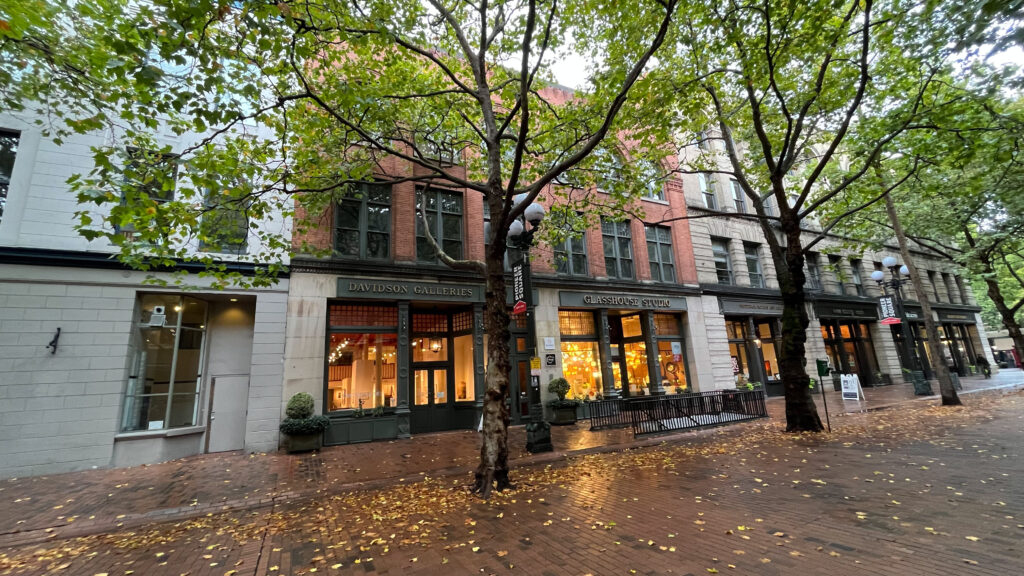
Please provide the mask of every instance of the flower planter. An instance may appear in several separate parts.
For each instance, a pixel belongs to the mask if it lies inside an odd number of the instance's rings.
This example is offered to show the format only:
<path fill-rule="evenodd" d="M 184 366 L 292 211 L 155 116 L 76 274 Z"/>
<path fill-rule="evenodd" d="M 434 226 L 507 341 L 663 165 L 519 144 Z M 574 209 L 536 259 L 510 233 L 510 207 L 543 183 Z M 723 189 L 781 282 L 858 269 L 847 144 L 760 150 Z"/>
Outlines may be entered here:
<path fill-rule="evenodd" d="M 577 407 L 559 407 L 555 408 L 551 408 L 552 416 L 550 423 L 553 425 L 571 425 L 577 423 Z"/>
<path fill-rule="evenodd" d="M 307 452 L 321 449 L 322 434 L 285 435 L 286 443 L 286 452 L 291 453 Z"/>
<path fill-rule="evenodd" d="M 397 417 L 392 414 L 386 414 L 382 416 L 367 416 L 359 417 L 349 416 L 343 417 L 331 416 L 331 424 L 326 433 L 325 445 L 338 445 L 369 442 L 379 440 L 390 440 L 398 437 Z"/>

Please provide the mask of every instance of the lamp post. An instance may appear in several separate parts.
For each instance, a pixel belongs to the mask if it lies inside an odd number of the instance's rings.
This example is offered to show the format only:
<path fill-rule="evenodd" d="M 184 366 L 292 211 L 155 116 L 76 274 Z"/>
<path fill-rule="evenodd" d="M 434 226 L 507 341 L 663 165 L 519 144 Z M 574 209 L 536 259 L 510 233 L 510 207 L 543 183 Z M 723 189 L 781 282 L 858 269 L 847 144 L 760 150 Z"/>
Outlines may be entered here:
<path fill-rule="evenodd" d="M 529 230 L 522 220 L 514 220 L 510 225 L 507 237 L 507 245 L 517 251 L 516 258 L 512 265 L 514 309 L 513 314 L 525 313 L 527 324 L 527 347 L 531 360 L 531 372 L 533 359 L 538 358 L 534 308 L 532 297 L 531 274 L 529 251 L 533 244 L 535 234 L 539 228 L 545 215 L 545 208 L 537 203 L 531 203 L 524 211 L 523 220 L 530 225 Z M 540 397 L 540 376 L 531 374 L 529 390 L 529 411 L 530 421 L 526 424 L 527 438 L 526 449 L 531 453 L 549 452 L 553 450 L 550 432 L 550 424 L 544 420 Z M 525 199 L 525 195 L 517 195 L 515 202 L 520 203 Z"/>
<path fill-rule="evenodd" d="M 903 344 L 904 356 L 908 368 L 911 372 L 913 381 L 918 379 L 914 373 L 920 371 L 919 363 L 913 349 L 911 330 L 906 314 L 902 292 L 902 286 L 909 281 L 909 273 L 909 268 L 905 265 L 900 266 L 896 258 L 890 256 L 884 258 L 882 264 L 891 271 L 891 279 L 886 280 L 884 271 L 876 270 L 871 273 L 871 277 L 882 289 L 884 295 L 889 296 L 888 288 L 892 289 L 895 305 L 895 314 L 900 321 Z"/>

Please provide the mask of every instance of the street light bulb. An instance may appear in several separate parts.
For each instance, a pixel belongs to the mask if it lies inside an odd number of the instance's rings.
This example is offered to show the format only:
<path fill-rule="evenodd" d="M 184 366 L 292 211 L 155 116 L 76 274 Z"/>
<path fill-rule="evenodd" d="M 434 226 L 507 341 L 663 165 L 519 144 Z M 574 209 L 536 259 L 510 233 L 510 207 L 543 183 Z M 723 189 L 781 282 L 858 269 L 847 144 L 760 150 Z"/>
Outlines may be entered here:
<path fill-rule="evenodd" d="M 901 274 L 905 276 L 909 276 L 910 272 L 909 273 L 909 268 L 905 265 L 904 265 L 900 267 L 900 274 Z"/>
<path fill-rule="evenodd" d="M 879 270 L 874 270 L 870 275 L 871 279 L 877 282 L 880 282 L 884 280 L 884 272 L 883 272 Z"/>
<path fill-rule="evenodd" d="M 521 193 L 513 196 L 513 207 L 517 206 L 522 203 L 527 199 L 528 195 L 527 193 Z"/>
<path fill-rule="evenodd" d="M 525 219 L 534 226 L 538 226 L 543 219 L 546 212 L 544 208 L 541 204 L 535 202 L 530 204 L 525 210 L 524 213 Z"/>
<path fill-rule="evenodd" d="M 891 256 L 887 256 L 882 261 L 883 265 L 887 268 L 891 268 L 897 265 L 897 259 Z"/>
<path fill-rule="evenodd" d="M 517 238 L 522 235 L 524 231 L 524 227 L 521 221 L 515 220 L 510 224 L 507 236 L 508 240 L 513 240 Z"/>

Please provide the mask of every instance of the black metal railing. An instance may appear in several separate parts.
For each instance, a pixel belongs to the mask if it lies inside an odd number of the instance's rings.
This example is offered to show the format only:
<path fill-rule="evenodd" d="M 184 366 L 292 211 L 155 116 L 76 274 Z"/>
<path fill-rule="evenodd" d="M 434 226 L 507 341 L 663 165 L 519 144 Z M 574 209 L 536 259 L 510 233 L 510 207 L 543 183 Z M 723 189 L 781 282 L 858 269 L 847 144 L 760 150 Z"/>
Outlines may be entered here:
<path fill-rule="evenodd" d="M 767 416 L 764 396 L 761 390 L 744 391 L 723 390 L 703 393 L 674 395 L 633 401 L 630 411 L 635 436 L 687 429 L 715 426 L 736 422 L 755 419 Z"/>
<path fill-rule="evenodd" d="M 648 397 L 614 399 L 590 403 L 590 430 L 597 430 L 632 426 L 635 436 L 693 428 L 713 426 L 759 418 L 767 416 L 764 394 L 761 390 L 720 390 L 707 392 Z"/>

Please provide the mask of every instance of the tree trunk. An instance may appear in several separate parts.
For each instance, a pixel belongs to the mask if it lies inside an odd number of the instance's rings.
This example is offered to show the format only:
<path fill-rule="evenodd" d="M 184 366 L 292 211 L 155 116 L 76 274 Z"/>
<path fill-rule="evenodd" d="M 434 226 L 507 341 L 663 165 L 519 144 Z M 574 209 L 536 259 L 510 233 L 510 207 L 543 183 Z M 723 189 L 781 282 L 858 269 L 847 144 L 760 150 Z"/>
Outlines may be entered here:
<path fill-rule="evenodd" d="M 1017 358 L 1024 360 L 1024 334 L 1016 317 L 1015 311 L 1007 305 L 995 273 L 995 269 L 989 257 L 978 255 L 987 273 L 983 275 L 987 288 L 987 294 L 999 313 L 1005 328 L 1007 329 L 1017 354 Z"/>
<path fill-rule="evenodd" d="M 784 383 L 785 393 L 787 432 L 821 432 L 823 427 L 811 394 L 810 379 L 806 372 L 806 332 L 809 322 L 806 307 L 804 261 L 800 239 L 800 228 L 795 215 L 785 209 L 781 219 L 782 230 L 786 233 L 787 243 L 785 247 L 780 247 L 774 242 L 770 243 L 772 254 L 777 270 L 782 271 L 778 276 L 783 305 L 782 330 L 782 349 L 780 357 L 780 374 Z"/>
<path fill-rule="evenodd" d="M 899 221 L 894 202 L 888 193 L 885 197 L 887 212 L 899 245 L 902 257 L 909 270 L 910 278 L 918 297 L 924 319 L 929 347 L 932 351 L 932 368 L 938 379 L 942 401 L 942 405 L 961 405 L 942 352 L 942 346 L 934 319 L 930 301 L 925 291 L 924 285 L 919 273 L 910 253 L 906 236 Z"/>

